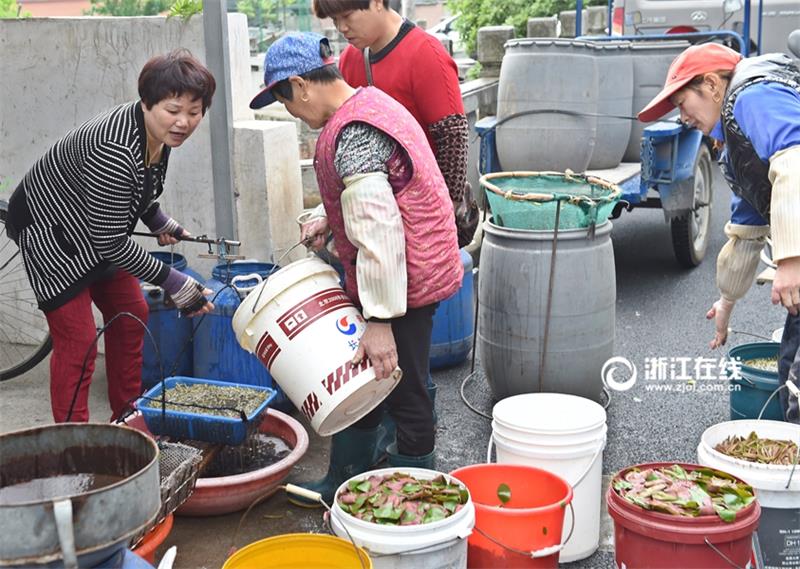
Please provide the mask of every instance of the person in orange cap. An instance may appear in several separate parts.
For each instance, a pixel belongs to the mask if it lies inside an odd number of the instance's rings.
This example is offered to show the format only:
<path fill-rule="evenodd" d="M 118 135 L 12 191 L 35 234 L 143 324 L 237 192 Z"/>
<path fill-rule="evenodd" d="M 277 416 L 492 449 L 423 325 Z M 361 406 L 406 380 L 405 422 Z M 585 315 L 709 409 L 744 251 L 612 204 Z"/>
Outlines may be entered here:
<path fill-rule="evenodd" d="M 754 280 L 760 252 L 768 234 L 772 234 L 773 258 L 778 266 L 772 289 L 772 304 L 782 304 L 788 312 L 781 345 L 779 368 L 781 384 L 788 379 L 800 386 L 800 70 L 785 54 L 772 54 L 746 59 L 733 50 L 717 44 L 703 44 L 688 48 L 672 62 L 663 89 L 637 116 L 643 122 L 653 121 L 677 107 L 682 122 L 725 144 L 720 160 L 723 172 L 734 194 L 731 221 L 724 227 L 728 240 L 717 258 L 717 284 L 722 294 L 705 316 L 715 320 L 716 331 L 710 347 L 715 348 L 726 342 L 730 317 L 736 301 L 746 293 Z M 797 400 L 783 389 L 779 394 L 786 421 L 800 423 Z"/>

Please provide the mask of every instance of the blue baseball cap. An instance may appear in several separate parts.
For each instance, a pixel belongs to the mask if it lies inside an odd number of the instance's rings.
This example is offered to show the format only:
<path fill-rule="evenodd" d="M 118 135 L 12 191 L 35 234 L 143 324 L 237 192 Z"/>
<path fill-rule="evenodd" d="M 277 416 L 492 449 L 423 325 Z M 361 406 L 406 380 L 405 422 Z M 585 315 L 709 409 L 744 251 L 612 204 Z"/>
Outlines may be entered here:
<path fill-rule="evenodd" d="M 286 34 L 270 46 L 266 54 L 264 64 L 264 80 L 265 88 L 253 98 L 249 105 L 251 109 L 259 109 L 272 103 L 276 100 L 271 91 L 275 84 L 290 77 L 304 74 L 334 62 L 333 57 L 323 59 L 320 54 L 320 44 L 328 45 L 328 39 L 319 34 L 294 32 Z"/>

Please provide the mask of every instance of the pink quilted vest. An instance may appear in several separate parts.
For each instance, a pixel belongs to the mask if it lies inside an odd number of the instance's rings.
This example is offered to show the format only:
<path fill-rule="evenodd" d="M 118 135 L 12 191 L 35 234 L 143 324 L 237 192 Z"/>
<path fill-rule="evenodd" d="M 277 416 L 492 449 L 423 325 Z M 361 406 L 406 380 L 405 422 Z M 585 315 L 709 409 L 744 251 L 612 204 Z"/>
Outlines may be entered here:
<path fill-rule="evenodd" d="M 463 269 L 458 248 L 453 208 L 447 188 L 423 131 L 411 114 L 395 100 L 376 88 L 369 87 L 360 89 L 338 109 L 325 126 L 317 142 L 315 156 L 315 169 L 319 187 L 338 255 L 345 269 L 346 293 L 359 305 L 356 269 L 357 248 L 348 240 L 345 231 L 340 200 L 344 185 L 334 166 L 336 146 L 341 130 L 350 123 L 358 121 L 369 124 L 389 135 L 403 148 L 411 160 L 412 172 L 407 183 L 401 187 L 393 187 L 405 229 L 408 308 L 421 307 L 446 299 L 455 293 L 461 285 Z"/>

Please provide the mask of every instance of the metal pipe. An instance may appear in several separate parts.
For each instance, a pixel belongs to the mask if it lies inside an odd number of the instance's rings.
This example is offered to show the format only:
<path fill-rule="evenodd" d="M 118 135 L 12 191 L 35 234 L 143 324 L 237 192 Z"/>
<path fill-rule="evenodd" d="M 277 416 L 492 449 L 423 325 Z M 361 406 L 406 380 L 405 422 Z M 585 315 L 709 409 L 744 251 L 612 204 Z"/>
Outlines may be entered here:
<path fill-rule="evenodd" d="M 759 0 L 758 28 L 758 32 L 757 55 L 762 55 L 762 35 L 763 13 L 763 0 Z"/>
<path fill-rule="evenodd" d="M 582 20 L 583 0 L 576 0 L 576 12 L 575 35 L 576 38 L 582 35 Z"/>
<path fill-rule="evenodd" d="M 236 224 L 234 212 L 234 202 L 233 179 L 231 167 L 233 155 L 232 150 L 233 122 L 228 35 L 228 25 L 226 3 L 221 0 L 203 0 L 203 21 L 205 41 L 206 64 L 218 83 L 213 104 L 208 113 L 210 126 L 212 173 L 215 220 L 215 232 L 219 235 L 236 237 Z"/>
<path fill-rule="evenodd" d="M 744 0 L 744 21 L 743 30 L 744 44 L 740 52 L 745 57 L 749 57 L 750 47 L 750 29 L 751 7 L 751 0 Z"/>
<path fill-rule="evenodd" d="M 584 39 L 596 41 L 618 40 L 637 41 L 668 40 L 679 40 L 684 39 L 689 40 L 697 38 L 729 37 L 739 42 L 740 52 L 744 54 L 745 42 L 738 33 L 728 30 L 716 30 L 709 32 L 694 32 L 675 34 L 632 35 L 610 36 L 583 36 L 576 39 Z"/>
<path fill-rule="evenodd" d="M 607 24 L 607 34 L 609 37 L 612 36 L 613 24 L 613 6 L 614 0 L 608 0 Z M 623 32 L 624 30 L 624 23 L 623 25 Z"/>

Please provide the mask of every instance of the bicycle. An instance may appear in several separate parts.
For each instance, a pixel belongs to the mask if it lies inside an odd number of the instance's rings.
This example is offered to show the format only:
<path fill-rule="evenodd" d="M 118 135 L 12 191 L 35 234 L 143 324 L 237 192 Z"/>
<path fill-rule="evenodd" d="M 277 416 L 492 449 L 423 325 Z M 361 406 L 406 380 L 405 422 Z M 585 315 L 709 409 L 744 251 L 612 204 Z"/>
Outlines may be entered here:
<path fill-rule="evenodd" d="M 6 233 L 5 226 L 8 210 L 8 202 L 0 199 L 0 288 L 0 381 L 4 381 L 18 376 L 33 368 L 49 354 L 52 348 L 52 342 L 44 313 L 40 310 L 23 265 L 23 260 L 17 245 Z"/>
<path fill-rule="evenodd" d="M 0 381 L 11 379 L 29 371 L 42 361 L 52 351 L 52 341 L 44 313 L 38 308 L 38 304 L 24 268 L 22 256 L 16 243 L 8 237 L 5 227 L 8 211 L 8 202 L 0 199 Z M 180 240 L 206 244 L 210 247 L 208 253 L 200 255 L 229 261 L 244 258 L 238 255 L 230 255 L 230 248 L 240 246 L 240 242 L 221 238 L 213 239 L 204 235 L 196 237 L 185 237 Z M 134 235 L 158 237 L 152 234 L 134 232 Z M 217 250 L 213 251 L 212 246 L 216 246 Z"/>

